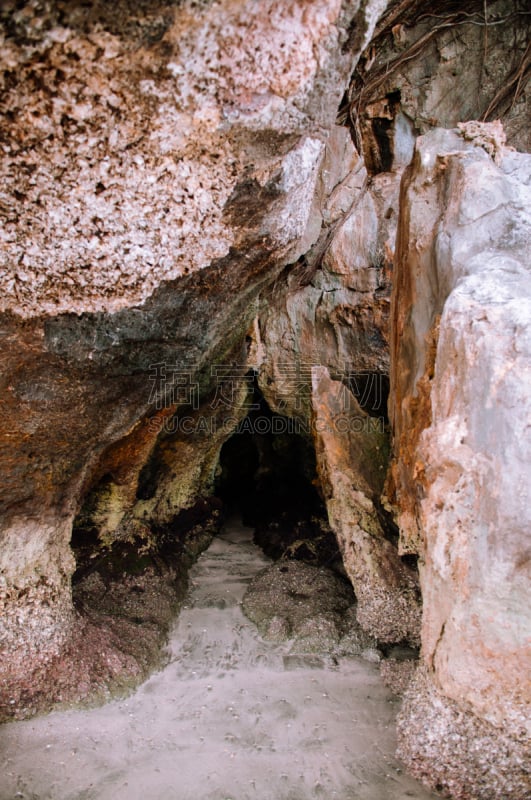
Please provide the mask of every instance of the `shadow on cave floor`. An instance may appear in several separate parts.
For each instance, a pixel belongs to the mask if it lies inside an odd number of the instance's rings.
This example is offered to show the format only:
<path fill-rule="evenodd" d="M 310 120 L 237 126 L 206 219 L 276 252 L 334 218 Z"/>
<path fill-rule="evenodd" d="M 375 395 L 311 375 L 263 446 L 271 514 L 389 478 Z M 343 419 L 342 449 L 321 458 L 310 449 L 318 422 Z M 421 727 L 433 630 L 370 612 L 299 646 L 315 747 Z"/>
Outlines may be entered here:
<path fill-rule="evenodd" d="M 319 798 L 346 800 L 425 800 L 436 797 L 406 775 L 394 757 L 395 721 L 399 701 L 381 683 L 377 665 L 358 658 L 339 658 L 335 663 L 316 655 L 293 656 L 291 642 L 266 642 L 242 613 L 242 601 L 255 575 L 272 563 L 252 541 L 252 530 L 230 520 L 191 569 L 189 594 L 168 642 L 168 665 L 153 675 L 128 698 L 115 700 L 100 708 L 61 712 L 4 726 L 0 786 L 0 797 L 21 797 L 100 800 L 140 800 L 162 798 L 181 800 L 304 800 Z M 277 564 L 279 570 L 306 568 L 322 571 L 293 561 Z"/>

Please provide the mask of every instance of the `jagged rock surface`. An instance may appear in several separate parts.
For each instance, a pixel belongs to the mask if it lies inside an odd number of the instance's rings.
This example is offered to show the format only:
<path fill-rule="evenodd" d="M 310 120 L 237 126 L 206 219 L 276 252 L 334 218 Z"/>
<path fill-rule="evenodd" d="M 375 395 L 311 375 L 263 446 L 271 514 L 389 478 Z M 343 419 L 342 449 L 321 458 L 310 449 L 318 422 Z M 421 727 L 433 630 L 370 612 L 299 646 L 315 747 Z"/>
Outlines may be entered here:
<path fill-rule="evenodd" d="M 530 20 L 526 3 L 522 0 L 472 0 L 464 5 L 460 1 L 435 4 L 429 0 L 406 0 L 389 6 L 376 28 L 373 39 L 360 60 L 351 83 L 348 102 L 343 105 L 342 118 L 349 116 L 353 123 L 357 145 L 371 174 L 385 172 L 400 165 L 406 166 L 411 158 L 415 137 L 437 127 L 452 128 L 468 120 L 492 121 L 503 120 L 509 143 L 520 150 L 529 151 L 531 143 L 528 121 L 529 111 Z"/>
<path fill-rule="evenodd" d="M 2 4 L 2 176 L 1 365 L 2 369 L 0 470 L 2 475 L 2 685 L 4 709 L 15 711 L 11 688 L 33 668 L 44 674 L 46 665 L 60 654 L 79 621 L 71 600 L 71 578 L 75 565 L 69 545 L 73 521 L 80 513 L 109 544 L 118 535 L 163 523 L 210 489 L 218 451 L 231 426 L 213 443 L 203 434 L 204 447 L 167 425 L 179 406 L 212 419 L 217 381 L 212 366 L 221 364 L 234 369 L 240 382 L 250 367 L 245 338 L 257 311 L 259 294 L 312 244 L 319 231 L 308 225 L 322 156 L 348 76 L 386 3 L 298 2 L 145 3 L 133 9 L 128 3 L 42 3 Z M 232 404 L 236 425 L 242 401 L 243 387 Z M 157 447 L 159 471 L 151 469 Z"/>
<path fill-rule="evenodd" d="M 314 245 L 288 275 L 286 283 L 273 294 L 270 304 L 260 311 L 260 335 L 259 385 L 271 408 L 290 417 L 309 420 L 311 416 L 311 366 L 326 365 L 336 378 L 350 384 L 361 398 L 367 386 L 360 383 L 363 378 L 380 389 L 389 371 L 389 310 L 400 179 L 400 171 L 378 176 L 369 184 L 367 172 L 346 128 L 335 126 L 327 144 L 312 210 L 312 223 L 321 232 Z M 385 411 L 385 397 L 376 390 L 372 412 Z"/>
<path fill-rule="evenodd" d="M 457 132 L 436 131 L 418 139 L 416 154 L 404 186 L 393 319 L 395 361 L 392 375 L 395 443 L 394 475 L 403 549 L 416 551 L 421 557 L 420 574 L 423 598 L 422 651 L 430 689 L 409 698 L 401 724 L 401 755 L 414 770 L 462 797 L 521 798 L 524 784 L 523 743 L 528 736 L 530 694 L 521 679 L 522 664 L 529 663 L 529 581 L 526 551 L 530 518 L 528 467 L 531 457 L 529 440 L 531 365 L 529 268 L 531 158 L 503 148 L 499 125 L 476 126 L 476 139 L 468 132 L 466 142 Z M 465 745 L 444 747 L 451 728 L 463 744 L 475 725 L 497 768 L 485 785 L 481 753 L 469 754 L 469 767 L 463 772 L 460 758 Z M 425 702 L 434 721 L 438 703 L 445 703 L 448 697 L 445 724 L 429 726 L 431 746 L 426 749 L 415 704 Z M 508 740 L 514 743 L 513 758 L 506 753 Z M 486 151 L 496 139 L 499 145 L 491 155 Z"/>
<path fill-rule="evenodd" d="M 0 10 L 2 45 L 0 347 L 0 514 L 0 700 L 2 714 L 24 716 L 57 702 L 108 694 L 108 687 L 127 688 L 150 668 L 186 580 L 180 569 L 200 551 L 211 533 L 208 506 L 223 443 L 249 411 L 252 369 L 271 410 L 306 424 L 315 437 L 321 491 L 357 597 L 357 620 L 382 641 L 417 640 L 420 611 L 412 559 L 418 555 L 424 607 L 422 625 L 423 667 L 408 691 L 400 724 L 400 753 L 415 775 L 462 798 L 520 800 L 526 794 L 524 723 L 528 700 L 521 678 L 529 604 L 524 579 L 529 511 L 529 218 L 529 159 L 506 150 L 501 125 L 482 126 L 470 117 L 503 116 L 510 145 L 529 144 L 525 110 L 529 61 L 527 16 L 520 0 L 445 4 L 440 28 L 425 0 L 395 3 L 310 0 L 193 2 L 8 2 Z M 382 387 L 391 363 L 393 465 L 381 500 L 388 436 Z M 412 668 L 388 663 L 387 678 L 403 691 Z M 333 125 L 338 107 L 348 105 L 352 130 Z M 305 633 L 326 638 L 330 620 L 321 619 Z M 416 136 L 439 124 L 461 131 L 435 131 L 419 141 L 411 168 Z M 366 47 L 346 100 L 341 102 L 352 68 Z M 270 633 L 281 636 L 288 628 L 279 618 Z M 398 548 L 390 512 L 401 526 Z M 356 630 L 354 651 L 367 635 Z M 74 523 L 77 565 L 70 545 Z M 400 205 L 397 257 L 393 254 Z"/>
<path fill-rule="evenodd" d="M 325 367 L 314 367 L 312 399 L 316 424 L 316 446 L 319 472 L 324 490 L 330 522 L 337 535 L 346 571 L 352 581 L 358 601 L 357 618 L 362 628 L 383 642 L 410 641 L 413 645 L 419 642 L 420 609 L 416 576 L 400 559 L 396 547 L 386 537 L 378 507 L 388 460 L 388 442 L 386 434 L 372 423 L 378 422 L 364 413 L 349 390 L 337 381 L 332 381 Z"/>

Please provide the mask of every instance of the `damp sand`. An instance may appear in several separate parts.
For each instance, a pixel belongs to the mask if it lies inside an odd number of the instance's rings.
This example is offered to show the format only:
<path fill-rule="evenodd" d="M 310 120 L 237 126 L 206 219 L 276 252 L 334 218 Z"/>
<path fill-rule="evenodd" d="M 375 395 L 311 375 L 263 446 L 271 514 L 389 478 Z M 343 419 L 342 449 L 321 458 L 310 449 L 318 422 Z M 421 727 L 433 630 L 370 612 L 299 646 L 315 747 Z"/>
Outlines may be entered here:
<path fill-rule="evenodd" d="M 56 712 L 31 720 L 6 724 L 0 728 L 0 800 L 280 800 L 333 800 L 426 800 L 437 797 L 404 773 L 402 765 L 395 759 L 395 720 L 400 702 L 380 682 L 378 667 L 355 657 L 339 659 L 337 664 L 326 658 L 288 655 L 289 645 L 265 642 L 241 611 L 240 603 L 250 579 L 270 562 L 252 542 L 252 531 L 232 521 L 192 568 L 189 596 L 170 636 L 168 664 L 125 700 L 115 700 L 100 708 Z"/>

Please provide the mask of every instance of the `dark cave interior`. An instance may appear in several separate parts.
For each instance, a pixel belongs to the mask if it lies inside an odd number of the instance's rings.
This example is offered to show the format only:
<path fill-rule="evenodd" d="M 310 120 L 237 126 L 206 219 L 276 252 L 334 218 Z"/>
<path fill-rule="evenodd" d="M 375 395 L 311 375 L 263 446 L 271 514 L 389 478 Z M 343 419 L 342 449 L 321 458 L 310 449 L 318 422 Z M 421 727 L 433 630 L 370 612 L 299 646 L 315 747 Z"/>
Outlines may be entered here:
<path fill-rule="evenodd" d="M 255 530 L 255 540 L 270 557 L 277 558 L 283 556 L 297 558 L 314 563 L 325 563 L 338 555 L 336 540 L 328 525 L 325 505 L 318 488 L 315 453 L 312 440 L 304 428 L 295 420 L 273 413 L 261 395 L 257 392 L 257 407 L 242 422 L 234 434 L 222 447 L 216 484 L 216 494 L 222 501 L 226 515 L 241 515 L 242 521 Z"/>

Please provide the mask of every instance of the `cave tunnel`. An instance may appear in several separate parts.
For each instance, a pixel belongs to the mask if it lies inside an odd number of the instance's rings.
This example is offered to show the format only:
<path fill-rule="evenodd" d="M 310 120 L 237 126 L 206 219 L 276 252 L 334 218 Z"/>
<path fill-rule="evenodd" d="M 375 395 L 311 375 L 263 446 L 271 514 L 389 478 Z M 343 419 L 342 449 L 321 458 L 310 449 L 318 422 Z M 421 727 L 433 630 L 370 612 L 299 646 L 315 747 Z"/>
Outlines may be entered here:
<path fill-rule="evenodd" d="M 314 446 L 310 434 L 303 423 L 273 412 L 257 388 L 255 394 L 256 406 L 240 424 L 236 431 L 224 444 L 221 450 L 215 489 L 217 497 L 222 501 L 226 516 L 240 516 L 244 524 L 254 529 L 256 542 L 274 559 L 286 554 L 304 560 L 321 562 L 338 554 L 336 541 L 328 526 L 325 504 L 319 492 Z"/>

